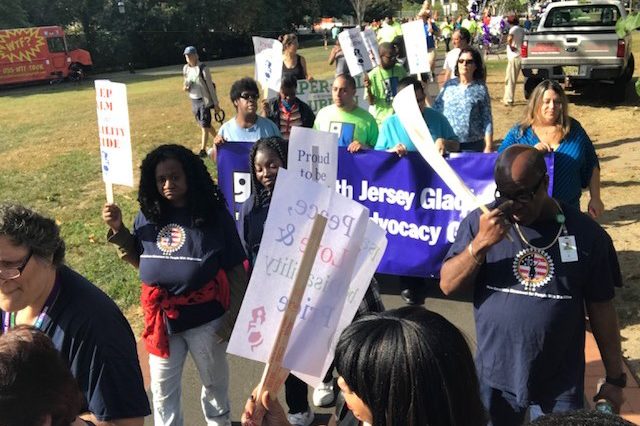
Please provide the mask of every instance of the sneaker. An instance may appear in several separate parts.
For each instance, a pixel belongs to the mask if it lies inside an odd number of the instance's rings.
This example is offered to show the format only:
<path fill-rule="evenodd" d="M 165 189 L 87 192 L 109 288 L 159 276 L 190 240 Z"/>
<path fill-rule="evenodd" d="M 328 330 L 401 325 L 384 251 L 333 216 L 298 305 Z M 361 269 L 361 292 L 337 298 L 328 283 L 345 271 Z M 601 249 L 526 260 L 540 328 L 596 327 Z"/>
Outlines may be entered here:
<path fill-rule="evenodd" d="M 315 406 L 320 407 L 328 406 L 334 402 L 335 397 L 333 381 L 332 379 L 329 383 L 321 383 L 318 387 L 314 389 L 313 396 L 313 402 Z"/>
<path fill-rule="evenodd" d="M 289 422 L 292 426 L 308 426 L 312 424 L 315 416 L 313 411 L 309 408 L 306 412 L 291 414 L 287 414 L 287 418 Z"/>
<path fill-rule="evenodd" d="M 201 149 L 199 152 L 199 157 L 204 158 L 206 158 L 207 157 L 207 153 L 205 149 Z"/>

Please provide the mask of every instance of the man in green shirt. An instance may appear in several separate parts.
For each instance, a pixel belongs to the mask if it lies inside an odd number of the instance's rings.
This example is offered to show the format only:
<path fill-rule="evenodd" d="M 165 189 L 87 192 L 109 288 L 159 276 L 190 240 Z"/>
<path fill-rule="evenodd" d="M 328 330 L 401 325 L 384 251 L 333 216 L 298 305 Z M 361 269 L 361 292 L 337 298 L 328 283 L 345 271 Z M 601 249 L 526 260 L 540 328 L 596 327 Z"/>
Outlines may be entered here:
<path fill-rule="evenodd" d="M 390 43 L 381 43 L 379 49 L 381 64 L 373 69 L 365 76 L 364 83 L 367 93 L 368 103 L 373 106 L 373 114 L 379 127 L 386 118 L 394 113 L 392 104 L 394 96 L 396 95 L 399 81 L 407 76 L 406 70 L 400 65 L 396 63 L 396 51 L 394 46 Z"/>
<path fill-rule="evenodd" d="M 339 135 L 338 144 L 342 147 L 347 147 L 348 151 L 353 153 L 363 149 L 369 149 L 375 146 L 378 136 L 378 127 L 374 117 L 365 110 L 359 107 L 356 100 L 356 81 L 351 75 L 342 74 L 335 78 L 332 87 L 332 97 L 334 104 L 323 108 L 317 113 L 313 129 L 335 133 Z"/>

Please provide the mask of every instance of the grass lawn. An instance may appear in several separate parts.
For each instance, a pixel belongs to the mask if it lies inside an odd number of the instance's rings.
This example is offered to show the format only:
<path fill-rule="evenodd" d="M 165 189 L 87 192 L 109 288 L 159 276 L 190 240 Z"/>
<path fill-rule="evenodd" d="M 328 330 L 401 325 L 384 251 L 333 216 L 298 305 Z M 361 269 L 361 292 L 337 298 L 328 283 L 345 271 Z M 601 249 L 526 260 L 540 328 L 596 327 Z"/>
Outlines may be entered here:
<path fill-rule="evenodd" d="M 68 83 L 53 86 L 41 85 L 0 91 L 0 154 L 4 160 L 0 164 L 0 201 L 18 201 L 58 220 L 67 246 L 67 263 L 103 289 L 126 311 L 138 304 L 139 284 L 135 270 L 117 258 L 114 248 L 105 242 L 106 229 L 99 215 L 105 198 L 101 174 L 97 131 L 95 94 L 92 82 L 86 81 L 79 85 Z M 118 73 L 99 77 L 127 83 L 134 163 L 138 165 L 146 153 L 161 143 L 174 142 L 198 149 L 200 133 L 192 117 L 188 98 L 182 91 L 181 65 L 142 71 L 136 74 Z M 224 108 L 230 118 L 234 110 L 228 97 L 228 91 L 232 82 L 243 76 L 253 76 L 253 63 L 248 59 L 227 60 L 212 70 Z M 333 68 L 327 64 L 328 51 L 319 46 L 301 50 L 314 78 L 329 78 L 333 76 Z M 131 224 L 137 209 L 136 190 L 117 186 L 114 194 L 125 215 L 125 223 Z M 506 60 L 488 62 L 488 71 L 491 78 L 502 78 Z"/>

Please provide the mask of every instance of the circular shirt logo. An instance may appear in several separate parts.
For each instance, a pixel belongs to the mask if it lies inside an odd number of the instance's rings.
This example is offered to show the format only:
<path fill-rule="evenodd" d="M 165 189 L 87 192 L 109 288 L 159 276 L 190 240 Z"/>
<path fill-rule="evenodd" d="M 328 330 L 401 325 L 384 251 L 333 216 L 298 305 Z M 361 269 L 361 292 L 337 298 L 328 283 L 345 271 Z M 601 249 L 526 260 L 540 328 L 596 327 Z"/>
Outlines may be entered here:
<path fill-rule="evenodd" d="M 521 250 L 516 256 L 513 263 L 513 270 L 514 274 L 518 280 L 524 287 L 525 291 L 535 291 L 549 282 L 553 276 L 554 272 L 553 260 L 544 250 L 529 248 L 529 249 Z"/>
<path fill-rule="evenodd" d="M 184 245 L 186 238 L 186 232 L 182 226 L 175 224 L 168 224 L 161 229 L 157 237 L 157 246 L 164 255 L 169 255 L 179 250 Z"/>

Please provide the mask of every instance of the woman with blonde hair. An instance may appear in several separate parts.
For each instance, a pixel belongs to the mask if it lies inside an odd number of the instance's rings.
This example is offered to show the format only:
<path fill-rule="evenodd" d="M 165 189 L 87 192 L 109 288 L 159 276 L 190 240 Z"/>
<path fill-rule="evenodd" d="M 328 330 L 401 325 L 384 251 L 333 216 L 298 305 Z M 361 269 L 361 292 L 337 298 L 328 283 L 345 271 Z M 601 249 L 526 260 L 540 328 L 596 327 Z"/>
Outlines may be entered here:
<path fill-rule="evenodd" d="M 593 144 L 586 132 L 577 120 L 569 116 L 567 96 L 557 81 L 545 80 L 534 89 L 528 103 L 523 119 L 508 131 L 499 149 L 500 152 L 514 144 L 523 144 L 530 145 L 541 151 L 554 153 L 553 197 L 578 208 L 582 188 L 589 188 L 590 198 L 588 205 L 588 212 L 594 219 L 604 212 L 604 206 L 600 196 L 600 166 Z"/>
<path fill-rule="evenodd" d="M 298 45 L 298 40 L 296 34 L 292 33 L 285 35 L 282 40 L 283 48 L 283 62 L 282 77 L 290 75 L 295 76 L 297 80 L 308 80 L 312 79 L 311 75 L 308 72 L 307 66 L 305 58 L 297 53 Z"/>

